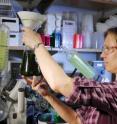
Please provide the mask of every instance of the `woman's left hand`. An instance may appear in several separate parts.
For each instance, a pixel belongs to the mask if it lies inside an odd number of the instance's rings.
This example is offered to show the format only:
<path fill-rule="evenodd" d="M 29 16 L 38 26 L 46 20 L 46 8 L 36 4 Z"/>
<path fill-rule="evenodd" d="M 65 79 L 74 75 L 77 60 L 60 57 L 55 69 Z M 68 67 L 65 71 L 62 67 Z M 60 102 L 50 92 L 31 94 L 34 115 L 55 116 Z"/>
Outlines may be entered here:
<path fill-rule="evenodd" d="M 35 77 L 34 75 L 33 78 L 25 77 L 23 77 L 27 82 L 28 85 L 31 85 L 32 89 L 34 90 L 44 97 L 49 95 L 50 94 L 49 91 L 49 87 L 46 82 L 45 82 L 42 80 L 37 79 L 36 75 Z"/>
<path fill-rule="evenodd" d="M 46 83 L 44 82 L 40 82 L 39 84 L 31 88 L 34 90 L 38 92 L 41 96 L 45 97 L 49 95 L 48 87 Z"/>

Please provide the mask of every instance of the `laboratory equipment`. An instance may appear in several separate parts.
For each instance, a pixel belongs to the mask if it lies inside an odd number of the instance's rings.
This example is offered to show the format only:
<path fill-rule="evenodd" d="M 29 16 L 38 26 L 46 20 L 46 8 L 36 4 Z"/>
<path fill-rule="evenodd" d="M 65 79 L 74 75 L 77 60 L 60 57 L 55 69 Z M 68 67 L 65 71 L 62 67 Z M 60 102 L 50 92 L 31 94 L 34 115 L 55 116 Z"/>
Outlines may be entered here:
<path fill-rule="evenodd" d="M 87 78 L 90 79 L 92 79 L 100 81 L 101 79 L 101 77 L 100 76 L 90 64 L 84 60 L 82 58 L 77 52 L 73 51 L 69 51 L 67 48 L 63 48 L 65 52 L 67 58 L 70 63 L 81 73 Z"/>
<path fill-rule="evenodd" d="M 107 83 L 112 82 L 112 74 L 105 69 L 104 65 L 104 61 L 98 60 L 97 61 L 93 61 L 93 66 L 94 68 L 97 72 L 102 78 L 102 83 L 105 82 Z"/>
<path fill-rule="evenodd" d="M 5 86 L 7 85 L 9 77 L 8 74 L 8 45 L 9 33 L 9 29 L 5 24 L 1 24 L 0 27 L 0 121 L 4 120 L 7 116 L 8 114 L 8 107 L 6 102 L 2 97 L 2 93 Z"/>
<path fill-rule="evenodd" d="M 18 18 L 10 17 L 6 17 L 2 16 L 4 17 L 0 17 L 0 22 L 1 24 L 5 24 L 9 29 L 9 39 L 8 46 L 16 46 L 20 45 L 20 39 L 19 41 L 20 36 L 19 27 L 19 19 Z"/>
<path fill-rule="evenodd" d="M 26 124 L 27 114 L 26 116 L 26 111 L 27 103 L 24 93 L 25 93 L 24 90 L 26 86 L 26 81 L 23 79 L 19 79 L 16 84 L 12 90 L 8 92 L 8 95 L 10 100 L 7 101 L 8 109 L 9 107 L 7 122 L 9 124 Z"/>
<path fill-rule="evenodd" d="M 33 76 L 33 75 L 37 76 L 41 75 L 41 72 L 37 63 L 35 60 L 35 56 L 33 52 L 29 51 L 31 52 L 27 51 L 24 51 L 23 58 L 21 65 L 20 73 L 23 75 L 28 76 Z"/>
<path fill-rule="evenodd" d="M 25 94 L 24 90 L 21 90 L 22 88 L 25 89 L 26 85 L 26 81 L 23 79 L 18 79 L 12 82 L 11 79 L 11 71 L 10 62 L 8 62 L 8 47 L 9 33 L 9 29 L 5 24 L 1 24 L 3 25 L 0 25 L 0 61 L 1 59 L 0 64 L 0 121 L 7 119 L 7 123 L 10 124 L 26 124 L 27 115 L 26 110 L 27 104 L 27 100 L 25 97 L 24 92 Z M 32 20 L 30 20 L 29 16 L 29 12 L 28 15 L 27 20 L 26 20 L 22 17 L 26 17 L 26 15 L 22 14 L 21 15 L 24 25 L 27 26 L 31 25 L 32 29 L 36 29 L 36 31 L 38 26 L 39 28 L 40 24 L 40 15 L 39 17 L 37 13 L 35 17 L 34 18 L 35 13 L 30 13 Z M 35 18 L 37 19 L 38 17 L 38 22 L 35 22 Z M 27 13 L 26 11 L 25 13 Z M 34 21 L 34 24 L 33 22 Z M 37 25 L 34 25 L 35 24 Z"/>
<path fill-rule="evenodd" d="M 8 76 L 8 47 L 9 33 L 9 29 L 5 24 L 1 24 L 0 27 L 0 95 L 2 91 L 4 86 L 7 84 Z"/>
<path fill-rule="evenodd" d="M 37 76 L 41 75 L 41 74 L 38 64 L 36 63 L 35 56 L 33 52 L 33 51 L 28 52 L 26 49 L 25 49 L 23 57 L 23 60 L 21 66 L 21 75 L 28 76 L 33 76 L 33 75 Z M 19 13 L 18 11 L 18 16 L 19 16 L 21 20 L 23 25 L 26 27 L 28 27 L 34 30 L 37 30 L 45 20 L 46 19 L 45 16 L 35 12 L 24 11 L 20 11 Z"/>
<path fill-rule="evenodd" d="M 1 24 L 0 27 L 0 72 L 4 70 L 6 67 L 8 60 L 8 43 L 9 33 L 9 29 L 5 24 Z"/>

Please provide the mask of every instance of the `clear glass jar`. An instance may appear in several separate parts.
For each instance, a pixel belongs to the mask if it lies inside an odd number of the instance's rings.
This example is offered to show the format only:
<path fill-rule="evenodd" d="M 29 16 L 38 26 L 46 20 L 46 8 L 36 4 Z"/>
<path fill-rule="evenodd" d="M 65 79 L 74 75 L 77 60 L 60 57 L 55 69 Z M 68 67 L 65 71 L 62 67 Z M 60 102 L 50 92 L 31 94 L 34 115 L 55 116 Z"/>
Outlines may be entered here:
<path fill-rule="evenodd" d="M 41 71 L 35 59 L 36 59 L 35 56 L 35 54 L 31 51 L 29 51 L 25 50 L 24 52 L 22 61 L 20 71 L 21 75 L 28 76 L 41 76 Z"/>
<path fill-rule="evenodd" d="M 9 29 L 5 24 L 1 24 L 0 27 L 0 72 L 4 70 L 8 64 L 8 47 L 9 33 Z"/>
<path fill-rule="evenodd" d="M 7 83 L 8 81 L 7 82 L 8 78 L 8 74 L 7 76 L 8 68 L 8 47 L 9 33 L 9 29 L 5 24 L 1 24 L 0 27 L 0 78 L 1 76 L 0 83 L 0 91 L 2 91 L 2 90 Z"/>

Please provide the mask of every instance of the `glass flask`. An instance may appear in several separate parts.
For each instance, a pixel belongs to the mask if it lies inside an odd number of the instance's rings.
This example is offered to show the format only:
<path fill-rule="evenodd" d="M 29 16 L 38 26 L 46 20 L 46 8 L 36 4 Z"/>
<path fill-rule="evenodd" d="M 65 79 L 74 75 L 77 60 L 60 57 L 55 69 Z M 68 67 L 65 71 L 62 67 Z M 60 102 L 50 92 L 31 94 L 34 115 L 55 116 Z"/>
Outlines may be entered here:
<path fill-rule="evenodd" d="M 40 76 L 41 74 L 41 72 L 39 67 L 37 63 L 35 57 L 35 53 L 34 55 L 33 51 L 29 51 L 25 50 L 23 56 L 23 61 L 22 59 L 21 67 L 20 71 L 21 75 L 28 76 Z"/>

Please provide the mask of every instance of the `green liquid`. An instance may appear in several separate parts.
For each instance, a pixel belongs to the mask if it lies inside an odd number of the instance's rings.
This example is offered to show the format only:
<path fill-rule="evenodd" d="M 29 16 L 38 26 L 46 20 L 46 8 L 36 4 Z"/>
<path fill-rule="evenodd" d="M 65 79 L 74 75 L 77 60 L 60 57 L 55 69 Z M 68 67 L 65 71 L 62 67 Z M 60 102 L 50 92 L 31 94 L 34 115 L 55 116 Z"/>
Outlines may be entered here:
<path fill-rule="evenodd" d="M 8 38 L 8 34 L 2 31 L 0 31 L 0 70 L 3 70 L 7 64 L 8 60 L 8 51 L 7 44 Z"/>
<path fill-rule="evenodd" d="M 20 71 L 21 75 L 28 76 L 35 76 L 33 75 L 37 76 L 41 75 L 41 72 L 36 61 L 35 60 L 35 56 L 33 52 L 31 52 L 25 51 L 24 53 L 22 62 Z"/>
<path fill-rule="evenodd" d="M 85 62 L 76 54 L 72 54 L 69 61 L 70 61 L 72 65 L 75 65 L 73 66 L 79 70 L 79 72 L 81 72 L 86 78 L 90 79 L 93 79 L 95 75 L 95 71 L 94 70 L 89 64 Z"/>

